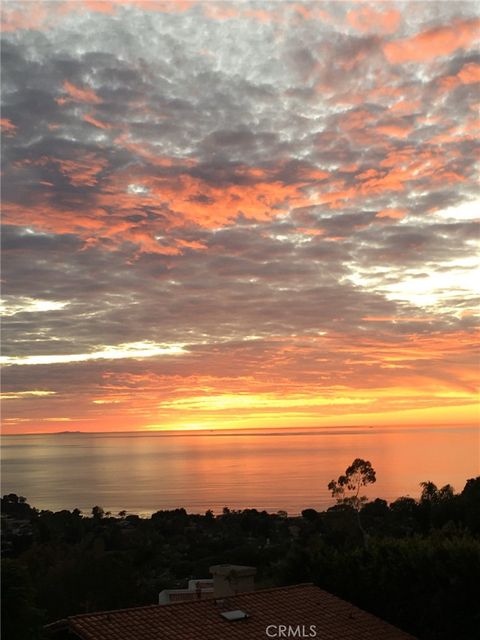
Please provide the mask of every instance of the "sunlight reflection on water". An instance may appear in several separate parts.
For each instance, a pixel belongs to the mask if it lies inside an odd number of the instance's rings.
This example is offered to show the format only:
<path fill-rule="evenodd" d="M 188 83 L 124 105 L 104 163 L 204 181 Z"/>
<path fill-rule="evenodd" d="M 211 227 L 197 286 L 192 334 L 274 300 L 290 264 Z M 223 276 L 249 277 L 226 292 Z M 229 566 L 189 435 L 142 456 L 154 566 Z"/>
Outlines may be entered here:
<path fill-rule="evenodd" d="M 133 513 L 149 514 L 157 510 L 184 507 L 190 512 L 219 511 L 225 506 L 234 509 L 253 507 L 270 511 L 286 510 L 292 515 L 307 507 L 324 508 L 334 503 L 327 490 L 327 483 L 342 473 L 356 456 L 370 460 L 377 473 L 377 483 L 366 491 L 367 495 L 392 500 L 401 495 L 419 496 L 419 482 L 429 479 L 439 485 L 450 483 L 460 492 L 468 478 L 479 474 L 479 429 L 474 427 L 382 427 L 276 431 L 264 431 L 176 434 L 129 433 L 125 434 L 69 434 L 5 436 L 2 441 L 2 493 L 14 492 L 26 496 L 32 506 L 54 510 L 77 507 L 87 512 L 97 504 L 114 514 L 123 509 Z"/>

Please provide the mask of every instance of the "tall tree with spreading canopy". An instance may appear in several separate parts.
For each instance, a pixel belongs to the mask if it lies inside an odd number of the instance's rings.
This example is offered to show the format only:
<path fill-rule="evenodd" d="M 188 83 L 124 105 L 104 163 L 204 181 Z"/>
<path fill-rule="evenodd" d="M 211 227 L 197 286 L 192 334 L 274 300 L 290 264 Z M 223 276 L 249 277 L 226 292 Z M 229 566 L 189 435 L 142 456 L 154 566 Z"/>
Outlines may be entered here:
<path fill-rule="evenodd" d="M 367 501 L 367 497 L 360 495 L 361 488 L 376 481 L 376 474 L 370 462 L 357 457 L 346 470 L 344 475 L 339 476 L 337 480 L 333 480 L 328 484 L 328 488 L 336 499 L 338 504 L 344 504 L 352 507 L 355 511 L 358 525 L 362 535 L 365 548 L 368 546 L 368 537 L 367 533 L 363 527 L 360 516 L 360 510 L 363 504 Z"/>

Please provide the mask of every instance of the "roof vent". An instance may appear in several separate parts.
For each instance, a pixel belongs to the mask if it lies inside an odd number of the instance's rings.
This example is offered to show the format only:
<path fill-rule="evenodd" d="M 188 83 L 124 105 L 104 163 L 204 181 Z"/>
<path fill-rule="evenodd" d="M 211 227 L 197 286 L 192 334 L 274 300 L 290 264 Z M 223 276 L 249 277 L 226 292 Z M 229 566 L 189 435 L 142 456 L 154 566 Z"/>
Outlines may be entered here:
<path fill-rule="evenodd" d="M 250 616 L 245 612 L 241 610 L 234 610 L 230 611 L 222 612 L 221 615 L 224 618 L 229 621 L 235 621 L 247 618 Z"/>

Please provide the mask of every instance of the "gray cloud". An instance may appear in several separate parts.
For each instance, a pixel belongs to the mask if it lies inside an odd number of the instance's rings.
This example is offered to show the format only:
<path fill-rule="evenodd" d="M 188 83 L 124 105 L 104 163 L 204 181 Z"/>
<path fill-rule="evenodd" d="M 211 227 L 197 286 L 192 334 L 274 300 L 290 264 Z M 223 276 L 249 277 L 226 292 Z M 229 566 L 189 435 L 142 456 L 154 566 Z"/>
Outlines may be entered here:
<path fill-rule="evenodd" d="M 24 308 L 5 318 L 5 356 L 90 353 L 106 345 L 141 342 L 185 344 L 188 356 L 121 363 L 94 362 L 36 367 L 11 366 L 6 373 L 7 389 L 24 389 L 38 385 L 37 373 L 47 387 L 73 394 L 78 374 L 86 396 L 102 384 L 102 373 L 149 372 L 157 376 L 238 375 L 284 378 L 342 384 L 351 377 L 373 388 L 386 375 L 373 346 L 362 348 L 358 363 L 349 363 L 366 334 L 401 348 L 405 336 L 471 330 L 473 321 L 467 312 L 474 293 L 449 284 L 451 295 L 422 301 L 404 282 L 458 271 L 459 278 L 471 276 L 475 225 L 460 214 L 442 215 L 444 209 L 463 206 L 478 195 L 475 170 L 478 142 L 471 131 L 479 84 L 457 78 L 479 60 L 478 52 L 465 44 L 444 56 L 400 64 L 388 63 L 384 50 L 386 43 L 477 15 L 473 3 L 414 3 L 394 3 L 402 16 L 397 33 L 361 32 L 350 25 L 348 15 L 358 4 L 313 2 L 309 9 L 322 9 L 329 18 L 303 19 L 291 3 L 232 3 L 236 17 L 212 17 L 201 3 L 184 12 L 145 11 L 135 6 L 118 7 L 114 15 L 74 10 L 36 29 L 16 30 L 3 34 L 3 117 L 14 128 L 3 135 L 4 269 L 6 304 Z M 338 352 L 332 343 L 313 343 L 294 361 L 278 359 L 278 341 L 325 335 L 345 336 L 348 353 Z M 444 367 L 438 377 L 455 381 L 448 359 L 436 358 L 421 363 L 406 362 L 399 377 Z M 58 308 L 36 311 L 27 306 L 32 299 L 58 304 Z M 52 396 L 45 407 L 63 402 Z"/>

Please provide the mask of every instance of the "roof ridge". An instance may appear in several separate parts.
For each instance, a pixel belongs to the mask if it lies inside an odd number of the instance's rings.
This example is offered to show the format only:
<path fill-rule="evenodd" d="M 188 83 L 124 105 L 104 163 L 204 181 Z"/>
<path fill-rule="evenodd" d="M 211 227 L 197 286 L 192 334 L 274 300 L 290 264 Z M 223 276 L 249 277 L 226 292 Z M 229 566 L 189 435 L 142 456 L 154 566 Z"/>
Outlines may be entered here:
<path fill-rule="evenodd" d="M 222 598 L 215 598 L 218 599 L 223 599 L 232 598 L 249 594 L 263 593 L 281 590 L 288 590 L 306 587 L 312 587 L 319 588 L 311 582 L 306 583 L 300 583 L 293 585 L 287 585 L 283 586 L 271 587 L 263 589 L 258 589 L 246 592 L 241 592 L 237 594 L 230 596 L 226 596 Z"/>
<path fill-rule="evenodd" d="M 67 621 L 74 620 L 86 617 L 101 616 L 123 612 L 153 609 L 160 607 L 164 608 L 174 606 L 191 605 L 192 603 L 205 602 L 213 600 L 227 600 L 232 598 L 236 598 L 240 596 L 267 593 L 278 591 L 290 590 L 307 587 L 314 587 L 321 590 L 320 587 L 316 587 L 312 582 L 307 583 L 302 583 L 291 585 L 272 587 L 264 589 L 260 589 L 244 592 L 229 596 L 215 597 L 203 600 L 186 601 L 174 602 L 162 605 L 158 604 L 143 605 L 109 610 L 98 611 L 87 613 L 75 614 L 66 618 Z"/>

